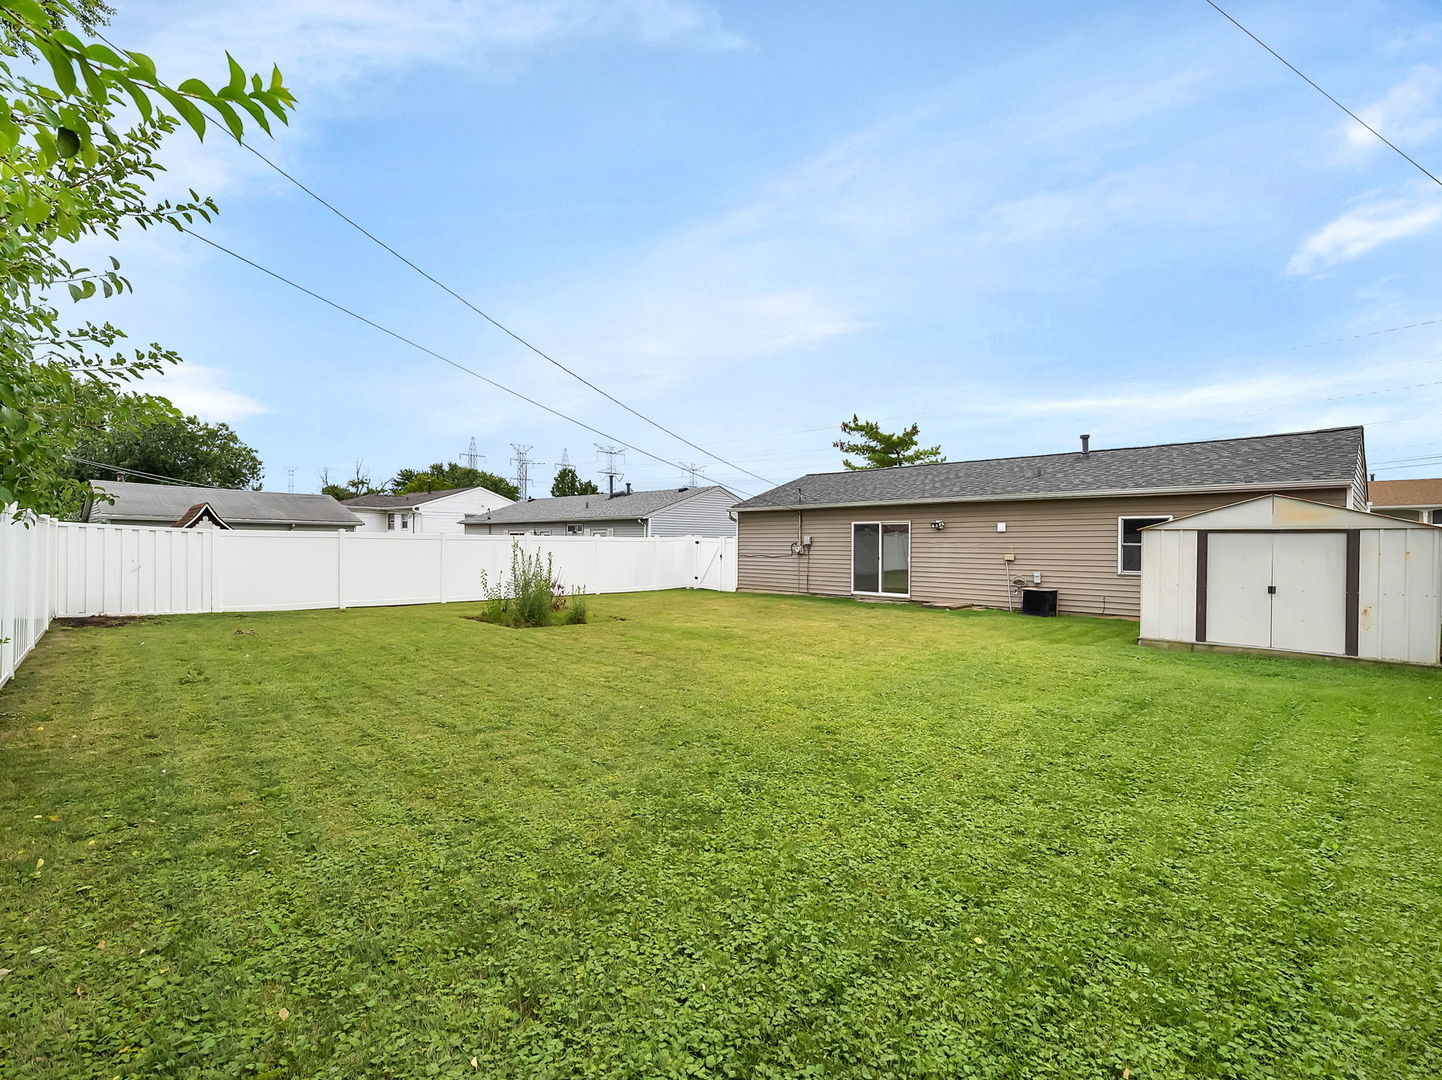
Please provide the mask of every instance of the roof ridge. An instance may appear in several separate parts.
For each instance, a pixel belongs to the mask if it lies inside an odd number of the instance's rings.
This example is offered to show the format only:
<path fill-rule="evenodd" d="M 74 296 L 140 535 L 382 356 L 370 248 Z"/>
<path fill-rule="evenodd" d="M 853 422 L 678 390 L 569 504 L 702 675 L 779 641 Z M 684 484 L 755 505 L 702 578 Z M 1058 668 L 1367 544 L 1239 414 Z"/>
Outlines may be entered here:
<path fill-rule="evenodd" d="M 811 477 L 842 475 L 854 475 L 873 472 L 887 472 L 1003 461 L 1014 461 L 1061 457 L 1080 457 L 1083 451 L 1073 450 L 1023 455 L 1008 455 L 976 459 L 953 460 L 898 466 L 881 466 L 865 469 L 844 469 L 808 473 L 777 487 L 783 487 Z M 1345 431 L 1364 432 L 1364 425 L 1354 424 L 1325 428 L 1200 440 L 1183 440 L 1175 442 L 1089 449 L 1090 456 L 1130 450 L 1159 449 L 1176 446 L 1205 445 L 1226 442 L 1237 442 L 1290 437 Z"/>

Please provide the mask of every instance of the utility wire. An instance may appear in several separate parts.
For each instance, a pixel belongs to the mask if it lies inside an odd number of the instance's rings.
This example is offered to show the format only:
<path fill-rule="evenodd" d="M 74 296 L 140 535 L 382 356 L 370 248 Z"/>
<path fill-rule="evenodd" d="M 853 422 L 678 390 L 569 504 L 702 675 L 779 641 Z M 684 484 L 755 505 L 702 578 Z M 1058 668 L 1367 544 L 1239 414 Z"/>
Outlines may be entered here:
<path fill-rule="evenodd" d="M 1442 180 L 1404 151 L 1301 71 L 1284 57 L 1212 0 L 1203 0 L 1211 7 L 1331 102 L 1438 186 L 1442 186 Z"/>
<path fill-rule="evenodd" d="M 762 476 L 715 454 L 639 411 L 564 364 L 512 330 L 381 239 L 244 140 L 237 140 L 240 145 L 338 218 L 489 323 L 538 356 L 628 412 L 661 431 L 713 459 L 773 487 L 773 482 Z"/>
<path fill-rule="evenodd" d="M 581 427 L 611 442 L 618 443 L 646 457 L 679 470 L 679 464 L 635 445 L 547 405 L 482 374 L 322 295 L 270 269 L 191 229 L 182 227 L 182 231 L 213 248 L 293 288 L 330 307 L 454 368 L 557 417 Z M 721 485 L 720 481 L 700 473 L 700 477 L 713 484 Z M 751 494 L 737 489 L 738 494 L 747 495 Z"/>
<path fill-rule="evenodd" d="M 720 457 L 633 408 L 554 358 L 494 318 L 385 242 L 237 135 L 236 142 L 304 193 L 384 250 L 532 352 L 632 414 L 666 434 L 719 462 L 769 486 L 775 486 L 773 481 Z M 123 51 L 98 32 L 97 36 L 118 52 Z M 637 450 L 647 456 L 653 456 L 644 451 Z"/>
<path fill-rule="evenodd" d="M 167 476 L 119 466 L 114 464 L 101 462 L 73 455 L 65 455 L 70 461 L 92 467 L 109 469 L 130 476 L 138 476 L 155 482 L 183 486 L 198 486 L 189 481 Z"/>
<path fill-rule="evenodd" d="M 1311 348 L 1374 336 L 1378 336 L 1395 332 L 1442 323 L 1442 318 L 1435 318 L 1409 324 L 1359 333 L 1340 338 L 1317 342 L 1301 346 L 1293 346 L 1293 349 Z"/>

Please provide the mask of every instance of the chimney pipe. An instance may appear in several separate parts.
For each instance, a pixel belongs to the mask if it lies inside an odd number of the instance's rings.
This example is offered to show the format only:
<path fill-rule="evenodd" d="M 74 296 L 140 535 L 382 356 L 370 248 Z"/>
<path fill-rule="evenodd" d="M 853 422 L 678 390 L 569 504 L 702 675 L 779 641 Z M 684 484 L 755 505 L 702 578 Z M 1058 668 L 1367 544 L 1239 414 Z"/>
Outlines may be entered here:
<path fill-rule="evenodd" d="M 626 492 L 625 490 L 626 495 L 630 495 L 632 492 L 632 485 L 629 481 L 626 484 Z"/>
<path fill-rule="evenodd" d="M 1090 434 L 1083 434 L 1080 436 L 1082 449 L 1082 457 L 1088 457 L 1090 452 L 1089 448 Z"/>

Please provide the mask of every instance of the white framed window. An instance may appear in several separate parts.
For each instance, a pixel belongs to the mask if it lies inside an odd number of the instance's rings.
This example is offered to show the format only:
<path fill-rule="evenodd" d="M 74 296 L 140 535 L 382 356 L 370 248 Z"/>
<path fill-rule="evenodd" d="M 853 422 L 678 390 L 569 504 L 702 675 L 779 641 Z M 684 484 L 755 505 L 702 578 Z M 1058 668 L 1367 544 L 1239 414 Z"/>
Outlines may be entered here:
<path fill-rule="evenodd" d="M 507 535 L 514 537 L 521 537 L 529 535 L 526 531 L 510 531 Z"/>
<path fill-rule="evenodd" d="M 586 534 L 583 526 L 579 524 L 567 524 L 565 527 L 565 535 L 570 536 L 580 536 Z"/>
<path fill-rule="evenodd" d="M 599 529 L 593 529 L 589 530 L 588 535 L 592 536 L 607 537 L 611 537 L 613 534 L 613 529 L 609 528 L 603 528 Z"/>
<path fill-rule="evenodd" d="M 398 523 L 399 514 L 393 512 L 387 514 L 387 522 L 386 527 L 387 531 L 395 531 L 399 528 Z"/>
<path fill-rule="evenodd" d="M 909 597 L 910 542 L 910 521 L 905 521 L 852 522 L 852 590 L 853 594 L 904 597 Z"/>
<path fill-rule="evenodd" d="M 1172 520 L 1172 515 L 1165 516 L 1126 516 L 1118 518 L 1118 573 L 1130 575 L 1141 574 L 1142 544 L 1141 529 Z"/>
<path fill-rule="evenodd" d="M 400 517 L 400 526 L 401 530 L 407 530 L 410 528 L 411 520 L 411 515 L 407 514 L 402 514 Z"/>

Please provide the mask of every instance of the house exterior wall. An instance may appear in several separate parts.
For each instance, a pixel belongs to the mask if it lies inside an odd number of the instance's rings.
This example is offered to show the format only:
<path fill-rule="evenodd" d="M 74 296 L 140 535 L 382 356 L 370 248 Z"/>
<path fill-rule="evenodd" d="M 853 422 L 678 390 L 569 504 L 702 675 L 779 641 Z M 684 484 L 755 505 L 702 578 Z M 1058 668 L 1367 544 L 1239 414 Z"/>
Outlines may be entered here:
<path fill-rule="evenodd" d="M 564 535 L 567 522 L 543 521 L 539 522 L 505 522 L 490 524 L 468 524 L 464 527 L 466 535 L 506 535 L 518 532 L 545 535 Z M 643 537 L 648 535 L 646 525 L 635 518 L 582 520 L 568 523 L 581 525 L 588 535 L 593 530 L 610 529 L 613 537 Z"/>
<path fill-rule="evenodd" d="M 512 500 L 483 488 L 474 488 L 457 494 L 419 504 L 415 509 L 415 533 L 427 535 L 447 534 L 461 536 L 466 531 L 461 519 L 465 514 L 480 514 L 512 504 Z"/>
<path fill-rule="evenodd" d="M 1369 487 L 1368 474 L 1364 448 L 1362 452 L 1358 453 L 1353 476 L 1353 481 L 1346 506 L 1349 509 L 1366 512 L 1369 506 Z"/>
<path fill-rule="evenodd" d="M 650 534 L 654 536 L 685 536 L 690 535 L 710 537 L 736 536 L 737 525 L 730 515 L 730 508 L 736 504 L 736 497 L 725 491 L 707 491 L 658 511 L 651 516 Z"/>
<path fill-rule="evenodd" d="M 355 530 L 359 532 L 383 532 L 386 528 L 386 513 L 383 511 L 346 507 L 353 513 L 362 520 L 362 524 Z"/>
<path fill-rule="evenodd" d="M 884 505 L 788 510 L 739 511 L 738 589 L 744 591 L 851 596 L 851 523 L 871 521 L 903 521 L 911 523 L 910 600 L 951 605 L 1009 607 L 1008 582 L 1019 577 L 1030 587 L 1035 573 L 1041 573 L 1040 588 L 1057 589 L 1060 613 L 1138 618 L 1140 613 L 1140 576 L 1118 572 L 1118 517 L 1181 517 L 1252 498 L 1257 492 L 1193 494 Z M 1346 507 L 1352 493 L 1348 486 L 1287 491 L 1297 497 Z M 813 537 L 809 556 L 790 555 L 790 544 L 804 534 Z M 941 532 L 929 527 L 936 519 L 946 522 Z M 997 532 L 999 521 L 1007 524 L 1006 532 Z"/>

